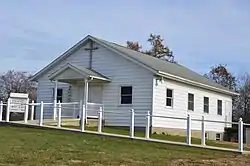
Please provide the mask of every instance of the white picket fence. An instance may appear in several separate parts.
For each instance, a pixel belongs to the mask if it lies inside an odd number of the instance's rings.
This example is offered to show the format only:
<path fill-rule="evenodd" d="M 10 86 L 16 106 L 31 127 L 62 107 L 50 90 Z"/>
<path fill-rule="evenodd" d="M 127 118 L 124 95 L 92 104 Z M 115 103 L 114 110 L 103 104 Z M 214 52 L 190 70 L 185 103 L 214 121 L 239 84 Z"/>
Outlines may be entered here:
<path fill-rule="evenodd" d="M 10 117 L 11 111 L 10 106 L 20 106 L 18 107 L 25 105 L 25 111 L 18 111 L 18 113 L 23 113 L 24 117 L 23 116 L 24 122 L 25 123 L 29 122 L 27 121 L 29 120 L 34 120 L 34 115 L 35 109 L 36 107 L 36 113 L 38 114 L 39 118 L 40 119 L 44 119 L 44 115 L 45 111 L 48 111 L 53 114 L 52 117 L 46 118 L 55 120 L 59 118 L 57 117 L 64 118 L 68 118 L 79 119 L 81 115 L 81 110 L 85 108 L 85 105 L 82 104 L 82 101 L 78 102 L 58 103 L 46 103 L 42 101 L 39 103 L 34 103 L 34 100 L 30 103 L 22 104 L 16 104 L 10 103 L 10 100 L 8 100 L 7 103 L 2 103 L 4 102 L 0 101 L 0 121 L 2 121 L 4 106 L 6 111 L 5 117 L 5 121 L 8 122 L 10 121 Z M 87 110 L 85 116 L 86 120 L 88 118 L 98 118 L 98 112 L 101 106 L 103 110 L 104 108 L 103 104 L 93 103 L 87 103 Z M 30 119 L 29 118 L 28 120 L 29 114 L 30 112 Z M 38 106 L 40 107 L 38 111 Z"/>
<path fill-rule="evenodd" d="M 12 105 L 16 105 L 20 106 L 21 105 L 25 105 L 25 111 L 23 112 L 24 114 L 24 121 L 27 122 L 28 120 L 29 106 L 31 106 L 30 120 L 34 120 L 34 107 L 39 104 L 33 102 L 35 101 L 32 101 L 32 103 L 22 104 L 10 104 L 10 100 L 8 100 L 7 103 L 2 103 L 4 102 L 0 101 L 0 121 L 2 121 L 3 115 L 4 106 L 6 109 L 5 121 L 8 122 L 10 121 L 10 106 Z"/>
<path fill-rule="evenodd" d="M 129 126 L 130 128 L 130 132 L 129 137 L 133 139 L 134 138 L 135 138 L 134 132 L 135 134 L 135 116 L 144 116 L 146 119 L 145 133 L 145 137 L 147 140 L 151 140 L 150 135 L 150 121 L 151 117 L 155 117 L 167 119 L 172 119 L 185 120 L 186 122 L 186 144 L 190 146 L 192 145 L 192 141 L 191 139 L 192 135 L 191 133 L 192 129 L 191 125 L 193 121 L 197 121 L 201 123 L 201 145 L 205 147 L 206 145 L 206 141 L 205 132 L 206 134 L 205 125 L 207 123 L 214 123 L 233 124 L 237 124 L 238 126 L 238 151 L 243 153 L 244 149 L 243 134 L 243 129 L 244 125 L 250 125 L 250 124 L 243 123 L 242 118 L 240 118 L 238 122 L 227 122 L 223 121 L 207 120 L 204 119 L 203 115 L 201 119 L 192 119 L 190 115 L 189 115 L 185 118 L 172 117 L 151 115 L 149 110 L 146 114 L 139 113 L 135 113 L 134 109 L 131 109 L 131 110 L 127 112 L 130 116 L 130 122 Z M 100 107 L 98 113 L 98 129 L 97 133 L 102 135 L 103 118 L 104 110 L 103 112 L 102 107 Z M 81 132 L 85 132 L 85 122 L 86 122 L 84 118 L 86 113 L 85 109 L 83 107 L 82 112 L 80 130 Z M 58 123 L 57 127 L 61 127 L 60 113 L 61 109 L 60 108 L 60 103 L 59 106 L 59 114 Z M 124 114 L 124 112 L 114 112 L 105 110 L 105 113 Z M 42 125 L 42 119 L 40 119 L 40 125 Z"/>
<path fill-rule="evenodd" d="M 135 134 L 135 116 L 142 116 L 146 118 L 145 135 L 146 140 L 151 140 L 150 135 L 150 127 L 151 123 L 150 121 L 151 117 L 154 117 L 166 119 L 173 119 L 182 120 L 186 121 L 186 144 L 190 146 L 192 145 L 192 139 L 191 141 L 192 133 L 192 129 L 191 124 L 196 121 L 201 123 L 201 146 L 206 146 L 206 136 L 205 138 L 206 131 L 205 127 L 207 123 L 224 124 L 238 125 L 238 151 L 243 153 L 244 149 L 243 132 L 244 126 L 250 126 L 250 124 L 243 123 L 242 118 L 240 118 L 238 122 L 217 121 L 215 120 L 205 120 L 203 115 L 201 119 L 196 119 L 192 118 L 189 114 L 186 118 L 176 117 L 165 116 L 151 115 L 149 110 L 146 114 L 139 113 L 135 113 L 135 109 L 131 109 L 128 113 L 130 114 L 130 125 L 129 123 L 130 129 L 130 133 L 129 137 L 133 139 L 134 138 L 135 138 L 134 132 Z M 98 119 L 98 133 L 102 133 L 102 118 L 103 112 L 100 108 Z M 105 110 L 105 113 L 113 113 L 115 114 L 120 113 L 118 112 L 110 112 Z M 81 127 L 81 131 L 85 131 L 84 126 L 83 124 Z M 122 114 L 125 112 L 120 112 Z"/>
<path fill-rule="evenodd" d="M 192 143 L 191 137 L 192 125 L 191 127 L 192 122 L 197 121 L 201 123 L 201 146 L 206 146 L 206 139 L 205 134 L 206 132 L 205 127 L 206 123 L 207 123 L 234 124 L 238 125 L 238 151 L 243 153 L 244 149 L 243 134 L 243 129 L 244 125 L 250 126 L 250 124 L 243 123 L 241 117 L 238 122 L 228 122 L 224 121 L 206 120 L 202 115 L 202 119 L 193 119 L 189 114 L 186 118 L 177 117 L 159 116 L 150 114 L 150 111 L 147 111 L 147 114 L 139 113 L 135 113 L 135 109 L 132 109 L 127 112 L 117 112 L 108 111 L 103 109 L 103 105 L 99 104 L 95 105 L 93 103 L 88 104 L 93 107 L 90 110 L 91 113 L 90 116 L 94 116 L 98 118 L 98 134 L 102 134 L 103 118 L 104 113 L 122 114 L 126 113 L 130 115 L 129 122 L 130 131 L 129 138 L 135 138 L 134 132 L 135 134 L 135 116 L 140 116 L 145 117 L 146 122 L 145 129 L 145 139 L 151 140 L 150 135 L 150 127 L 151 123 L 150 121 L 151 117 L 154 117 L 166 119 L 175 119 L 182 120 L 186 121 L 186 144 L 190 146 Z M 24 122 L 27 123 L 28 119 L 28 109 L 31 105 L 31 115 L 34 115 L 34 106 L 40 106 L 40 110 L 36 110 L 39 112 L 39 121 L 38 125 L 43 127 L 44 123 L 44 105 L 51 105 L 55 103 L 44 103 L 42 100 L 40 103 L 36 103 L 32 102 L 28 104 L 24 113 Z M 80 112 L 79 113 L 81 122 L 80 127 L 80 132 L 85 132 L 85 126 L 87 118 L 88 111 L 86 111 L 84 105 L 81 104 L 82 102 L 72 104 L 80 104 Z M 57 127 L 61 129 L 62 119 L 63 118 L 62 109 L 63 107 L 69 105 L 69 103 L 56 103 L 57 113 Z M 2 121 L 2 117 L 3 107 L 6 106 L 6 122 L 9 122 L 10 113 L 8 108 L 10 104 L 9 102 L 5 103 L 1 102 L 0 105 L 0 121 Z M 73 112 L 73 117 L 78 113 Z M 33 120 L 33 116 L 31 116 L 31 120 Z M 94 110 L 94 106 L 96 107 Z"/>

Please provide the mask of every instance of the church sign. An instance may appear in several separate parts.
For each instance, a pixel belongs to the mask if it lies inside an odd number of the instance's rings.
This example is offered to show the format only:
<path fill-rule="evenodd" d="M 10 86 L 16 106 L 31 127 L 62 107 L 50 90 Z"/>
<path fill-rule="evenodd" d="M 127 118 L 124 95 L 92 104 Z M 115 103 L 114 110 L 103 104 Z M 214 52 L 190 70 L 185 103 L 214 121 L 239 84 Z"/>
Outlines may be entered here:
<path fill-rule="evenodd" d="M 12 112 L 24 113 L 26 109 L 26 105 L 24 105 L 28 103 L 28 94 L 24 93 L 10 93 L 9 101 L 10 103 L 10 105 L 9 109 L 11 113 Z"/>

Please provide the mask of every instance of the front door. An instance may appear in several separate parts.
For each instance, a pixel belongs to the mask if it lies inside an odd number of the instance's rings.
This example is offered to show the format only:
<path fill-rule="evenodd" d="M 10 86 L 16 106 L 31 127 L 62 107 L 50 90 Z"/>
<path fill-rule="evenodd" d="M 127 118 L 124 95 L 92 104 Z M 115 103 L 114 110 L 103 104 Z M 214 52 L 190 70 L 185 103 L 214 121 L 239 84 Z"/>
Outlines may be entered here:
<path fill-rule="evenodd" d="M 88 92 L 88 102 L 91 103 L 96 103 L 101 104 L 102 102 L 102 86 L 89 85 Z M 84 103 L 84 87 L 82 86 L 78 86 L 78 92 L 79 100 L 82 100 Z"/>
<path fill-rule="evenodd" d="M 86 112 L 87 117 L 98 117 L 98 112 L 100 108 L 101 106 L 102 108 L 102 86 L 93 85 L 89 85 L 88 92 L 88 103 L 87 114 Z M 78 88 L 79 98 L 81 100 L 84 102 L 84 88 L 83 86 L 79 86 Z"/>
<path fill-rule="evenodd" d="M 87 110 L 87 117 L 93 117 L 97 118 L 98 116 L 98 111 L 100 110 L 100 106 L 103 106 L 99 104 L 103 103 L 102 102 L 102 87 L 100 86 L 96 86 L 90 85 L 89 88 L 88 102 L 89 102 Z"/>
<path fill-rule="evenodd" d="M 101 104 L 102 102 L 102 87 L 100 86 L 96 86 L 90 85 L 89 87 L 88 102 L 91 103 L 96 103 Z"/>

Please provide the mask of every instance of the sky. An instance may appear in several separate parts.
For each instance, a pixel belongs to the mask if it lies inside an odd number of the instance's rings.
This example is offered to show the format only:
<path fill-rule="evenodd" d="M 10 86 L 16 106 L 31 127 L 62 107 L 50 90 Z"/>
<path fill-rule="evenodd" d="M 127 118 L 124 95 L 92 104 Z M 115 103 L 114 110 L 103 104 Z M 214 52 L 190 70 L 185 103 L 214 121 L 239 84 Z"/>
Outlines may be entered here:
<path fill-rule="evenodd" d="M 120 44 L 125 45 L 127 40 L 137 41 L 145 48 L 149 47 L 147 40 L 150 33 L 161 35 L 165 43 L 173 52 L 177 62 L 201 74 L 209 71 L 211 67 L 217 64 L 226 64 L 232 73 L 237 74 L 250 71 L 250 1 L 246 0 L 180 0 L 159 0 L 155 1 L 143 0 L 129 0 L 111 1 L 97 0 L 93 1 L 85 0 L 24 0 L 20 1 L 14 0 L 0 1 L 0 72 L 5 72 L 8 70 L 26 71 L 34 73 L 41 69 L 87 35 L 90 35 Z"/>

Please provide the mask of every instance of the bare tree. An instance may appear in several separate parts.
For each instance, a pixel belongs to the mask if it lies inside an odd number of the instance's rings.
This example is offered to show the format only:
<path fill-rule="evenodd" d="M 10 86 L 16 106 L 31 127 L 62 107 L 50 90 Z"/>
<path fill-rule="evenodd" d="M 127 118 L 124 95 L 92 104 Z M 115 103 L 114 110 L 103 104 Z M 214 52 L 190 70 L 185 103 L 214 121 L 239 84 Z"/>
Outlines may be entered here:
<path fill-rule="evenodd" d="M 27 93 L 29 94 L 29 98 L 33 100 L 36 100 L 36 89 L 33 85 L 29 80 L 29 78 L 32 76 L 26 72 L 17 71 L 11 70 L 9 70 L 9 71 L 1 75 L 0 76 L 0 94 L 1 100 L 6 101 L 8 98 L 11 92 L 16 93 Z"/>
<path fill-rule="evenodd" d="M 242 76 L 241 76 L 239 80 L 240 80 L 239 88 L 238 92 L 240 93 L 240 97 L 239 95 L 235 100 L 234 110 L 233 114 L 234 120 L 238 120 L 240 117 L 243 118 L 243 121 L 249 123 L 250 123 L 250 75 L 247 73 Z"/>

